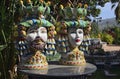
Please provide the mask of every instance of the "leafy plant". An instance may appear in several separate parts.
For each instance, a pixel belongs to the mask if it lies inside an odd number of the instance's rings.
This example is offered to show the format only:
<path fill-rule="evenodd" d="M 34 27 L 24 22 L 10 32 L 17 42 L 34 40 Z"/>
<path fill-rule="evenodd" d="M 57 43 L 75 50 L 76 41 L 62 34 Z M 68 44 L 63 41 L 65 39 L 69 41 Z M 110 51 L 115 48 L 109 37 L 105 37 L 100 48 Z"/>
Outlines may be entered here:
<path fill-rule="evenodd" d="M 92 22 L 91 29 L 92 27 L 91 33 L 90 33 L 92 38 L 99 38 L 99 34 L 101 34 L 100 31 L 100 30 L 97 23 L 96 22 Z"/>
<path fill-rule="evenodd" d="M 115 9 L 116 20 L 119 24 L 120 22 L 120 0 L 111 0 L 112 4 L 113 4 L 112 7 L 112 9 L 115 5 L 115 3 L 118 3 L 117 7 Z"/>
<path fill-rule="evenodd" d="M 15 6 L 16 2 L 14 2 L 18 0 L 1 0 L 0 3 L 0 26 L 1 24 L 0 29 L 0 37 L 1 35 L 0 40 L 0 63 L 1 61 L 0 66 L 0 79 L 15 79 L 17 76 L 15 70 L 16 66 L 17 54 L 16 56 L 17 52 L 14 45 L 13 29 L 14 25 L 14 15 L 16 7 Z"/>
<path fill-rule="evenodd" d="M 101 40 L 107 42 L 108 44 L 112 44 L 114 39 L 112 36 L 112 35 L 109 34 L 105 32 L 103 33 L 102 34 Z"/>
<path fill-rule="evenodd" d="M 116 26 L 114 26 L 104 29 L 103 33 L 105 32 L 112 36 L 114 40 L 113 39 L 113 44 L 115 44 L 120 45 L 120 27 Z M 104 34 L 102 34 L 102 35 L 103 35 Z"/>
<path fill-rule="evenodd" d="M 120 46 L 120 28 L 118 27 L 114 27 L 114 31 L 115 35 L 114 43 L 118 45 L 119 44 Z"/>

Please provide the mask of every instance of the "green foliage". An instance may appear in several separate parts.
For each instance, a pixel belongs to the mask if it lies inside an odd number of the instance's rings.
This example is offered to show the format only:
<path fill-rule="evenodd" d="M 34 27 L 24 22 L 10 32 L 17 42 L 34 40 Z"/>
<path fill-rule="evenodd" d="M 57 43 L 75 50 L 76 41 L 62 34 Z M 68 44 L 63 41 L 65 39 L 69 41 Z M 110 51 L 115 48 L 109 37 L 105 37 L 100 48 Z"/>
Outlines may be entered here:
<path fill-rule="evenodd" d="M 0 72 L 2 73 L 0 78 L 3 79 L 13 79 L 15 77 L 14 68 L 14 67 L 16 63 L 16 56 L 15 58 L 16 54 L 14 47 L 14 44 L 9 44 L 5 46 L 3 45 L 1 45 L 1 46 L 0 50 L 1 48 L 0 53 L 0 63 L 1 61 L 0 65 L 0 69 L 1 71 Z"/>
<path fill-rule="evenodd" d="M 0 40 L 0 63 L 1 61 L 0 66 L 0 79 L 15 79 L 17 76 L 15 70 L 15 68 L 17 56 L 16 54 L 17 54 L 14 44 L 13 32 L 14 22 L 14 15 L 16 8 L 15 6 L 16 2 L 14 2 L 19 0 L 1 0 L 0 3 L 0 37 L 1 35 Z"/>
<path fill-rule="evenodd" d="M 120 46 L 120 28 L 119 27 L 115 27 L 114 30 L 115 36 L 114 43 L 118 45 L 119 44 Z"/>
<path fill-rule="evenodd" d="M 111 27 L 104 29 L 104 31 L 102 35 L 104 34 L 104 32 L 112 36 L 113 38 L 113 44 L 120 45 L 120 27 L 114 26 L 112 27 Z"/>
<path fill-rule="evenodd" d="M 90 14 L 94 17 L 97 17 L 100 13 L 102 11 L 98 8 L 94 8 L 89 12 L 93 14 Z"/>
<path fill-rule="evenodd" d="M 102 32 L 102 35 L 101 40 L 107 42 L 108 44 L 112 44 L 114 39 L 112 36 L 112 35 L 109 34 L 104 32 L 103 34 Z"/>
<path fill-rule="evenodd" d="M 113 3 L 119 2 L 119 0 L 111 0 L 112 4 Z"/>
<path fill-rule="evenodd" d="M 90 34 L 92 38 L 99 38 L 100 31 L 98 26 L 96 22 L 93 22 L 91 26 L 92 29 Z"/>

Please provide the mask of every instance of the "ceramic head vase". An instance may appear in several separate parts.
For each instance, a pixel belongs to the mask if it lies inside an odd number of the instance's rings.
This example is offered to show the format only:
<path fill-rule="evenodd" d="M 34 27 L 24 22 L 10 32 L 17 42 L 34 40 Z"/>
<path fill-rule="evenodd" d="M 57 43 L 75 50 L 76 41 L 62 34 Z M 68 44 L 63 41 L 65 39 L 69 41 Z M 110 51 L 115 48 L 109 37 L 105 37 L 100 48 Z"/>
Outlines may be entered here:
<path fill-rule="evenodd" d="M 54 29 L 54 27 L 49 21 L 41 19 L 37 20 L 39 19 L 31 19 L 33 20 L 28 20 L 20 23 L 18 26 L 19 38 L 18 36 L 17 42 L 17 46 L 18 50 L 20 53 L 20 62 L 18 67 L 21 69 L 43 69 L 47 68 L 48 65 L 47 60 L 45 55 L 46 51 L 44 50 L 47 50 L 47 46 L 49 35 L 51 35 L 51 36 L 55 34 L 50 34 L 48 33 L 52 31 L 49 30 L 47 29 L 52 28 Z M 27 22 L 28 24 L 30 23 L 31 25 L 30 26 L 26 26 Z M 34 22 L 35 20 L 35 24 Z M 55 30 L 51 30 L 53 31 Z M 26 29 L 23 29 L 24 28 Z"/>
<path fill-rule="evenodd" d="M 47 8 L 42 5 L 40 6 L 33 6 L 31 1 L 29 0 L 28 0 L 28 4 L 31 4 L 31 6 L 29 5 L 24 6 L 22 1 L 21 0 L 23 9 L 26 13 L 25 12 L 25 16 L 21 16 L 23 17 L 21 21 L 18 25 L 18 38 L 16 40 L 16 48 L 18 49 L 20 57 L 20 62 L 18 66 L 19 69 L 47 69 L 48 67 L 47 55 L 52 55 L 52 56 L 56 54 L 57 53 L 55 49 L 55 47 L 54 45 L 56 44 L 54 39 L 55 33 L 56 35 L 55 27 L 50 21 L 46 20 L 46 19 L 43 14 L 45 14 L 46 9 L 44 8 Z M 51 46 L 48 45 L 53 45 Z"/>
<path fill-rule="evenodd" d="M 57 24 L 57 28 L 58 34 L 56 38 L 57 38 L 57 50 L 61 53 L 61 57 L 60 62 L 61 64 L 70 65 L 85 65 L 86 63 L 84 56 L 84 51 L 83 53 L 80 49 L 79 51 L 79 46 L 80 46 L 83 40 L 84 35 L 83 31 L 83 27 L 84 28 L 90 23 L 84 19 L 87 15 L 87 7 L 84 3 L 83 6 L 81 3 L 74 5 L 73 4 L 68 2 L 67 4 L 70 4 L 65 6 L 61 5 L 60 6 L 60 14 L 58 14 L 62 17 L 63 17 Z"/>
<path fill-rule="evenodd" d="M 83 35 L 84 35 L 83 31 L 83 27 L 81 25 L 80 27 L 80 22 L 76 21 L 65 21 L 60 23 L 58 24 L 60 24 L 58 29 L 57 44 L 58 48 L 57 48 L 60 53 L 61 53 L 61 57 L 60 62 L 61 64 L 70 65 L 85 65 L 86 63 L 84 56 L 84 51 L 83 53 L 80 49 L 79 51 L 79 46 L 80 46 L 83 40 Z"/>

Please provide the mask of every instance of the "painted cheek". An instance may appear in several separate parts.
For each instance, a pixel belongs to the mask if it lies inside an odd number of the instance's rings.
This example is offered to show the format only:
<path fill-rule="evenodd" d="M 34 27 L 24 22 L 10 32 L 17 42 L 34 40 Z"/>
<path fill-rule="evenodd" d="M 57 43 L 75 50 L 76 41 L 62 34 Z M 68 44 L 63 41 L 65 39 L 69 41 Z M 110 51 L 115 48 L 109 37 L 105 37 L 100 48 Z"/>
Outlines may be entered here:
<path fill-rule="evenodd" d="M 47 40 L 47 33 L 43 33 L 39 34 L 40 38 L 42 38 L 44 41 L 45 43 Z"/>
<path fill-rule="evenodd" d="M 76 34 L 75 33 L 71 33 L 73 34 L 70 34 L 70 40 L 74 45 L 76 43 L 75 38 L 76 38 Z"/>
<path fill-rule="evenodd" d="M 29 41 L 32 41 L 36 38 L 37 34 L 35 33 L 32 33 L 28 34 L 26 39 Z"/>
<path fill-rule="evenodd" d="M 75 34 L 70 34 L 70 36 L 73 40 L 74 39 L 76 38 L 76 34 L 74 33 Z"/>
<path fill-rule="evenodd" d="M 46 28 L 42 27 L 41 26 L 38 30 L 38 35 L 36 36 L 38 36 L 44 40 L 45 43 L 47 40 L 47 32 Z"/>
<path fill-rule="evenodd" d="M 80 35 L 81 41 L 83 41 L 83 35 L 84 34 Z"/>

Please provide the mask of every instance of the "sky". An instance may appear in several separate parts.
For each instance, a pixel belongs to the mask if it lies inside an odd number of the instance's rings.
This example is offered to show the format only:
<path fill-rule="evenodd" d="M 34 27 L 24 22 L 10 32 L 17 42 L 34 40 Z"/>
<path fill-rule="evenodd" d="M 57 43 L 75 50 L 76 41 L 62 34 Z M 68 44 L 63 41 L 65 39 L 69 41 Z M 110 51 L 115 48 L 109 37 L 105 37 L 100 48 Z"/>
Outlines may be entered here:
<path fill-rule="evenodd" d="M 97 17 L 102 17 L 102 19 L 114 18 L 115 16 L 114 11 L 116 7 L 116 6 L 113 8 L 111 8 L 112 4 L 110 2 L 106 3 L 104 7 L 100 7 L 100 6 L 97 7 L 101 9 L 101 12 L 99 16 Z M 116 3 L 116 5 L 117 5 L 117 4 Z"/>

